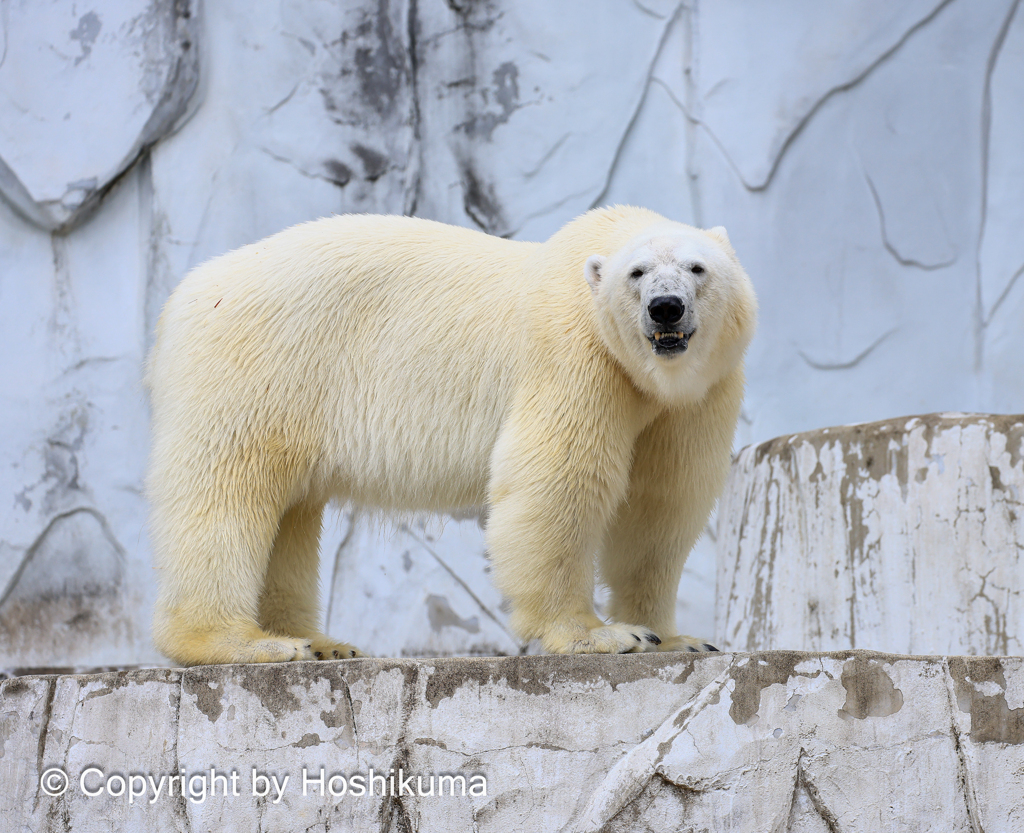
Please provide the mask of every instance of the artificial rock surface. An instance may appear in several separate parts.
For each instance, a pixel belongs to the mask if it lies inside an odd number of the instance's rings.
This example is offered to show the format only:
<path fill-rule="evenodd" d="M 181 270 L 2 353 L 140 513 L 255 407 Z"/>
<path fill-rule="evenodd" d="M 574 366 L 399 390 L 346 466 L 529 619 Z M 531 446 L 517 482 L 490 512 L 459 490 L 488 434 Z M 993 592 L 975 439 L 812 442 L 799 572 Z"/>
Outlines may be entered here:
<path fill-rule="evenodd" d="M 0 828 L 19 831 L 354 830 L 407 831 L 737 831 L 981 831 L 1011 833 L 1024 826 L 1024 659 L 986 657 L 913 657 L 862 652 L 664 655 L 385 660 L 141 670 L 78 676 L 19 677 L 0 682 L 0 771 L 5 791 Z M 359 795 L 356 776 L 369 777 L 384 775 Z M 67 792 L 53 796 L 62 783 L 56 767 L 69 777 Z"/>
<path fill-rule="evenodd" d="M 66 232 L 87 217 L 121 175 L 185 116 L 198 83 L 198 22 L 191 2 L 152 2 L 148 0 L 123 0 L 115 4 L 43 3 L 5 3 L 0 20 L 0 193 L 25 219 L 47 231 Z"/>
<path fill-rule="evenodd" d="M 719 507 L 717 645 L 732 650 L 762 650 L 792 645 L 811 650 L 862 648 L 912 654 L 1022 655 L 1024 644 L 1024 415 L 930 414 L 782 436 L 739 452 Z"/>
<path fill-rule="evenodd" d="M 0 667 L 159 663 L 148 633 L 154 590 L 142 486 L 149 437 L 142 369 L 161 304 L 189 267 L 292 224 L 337 212 L 409 213 L 524 239 L 542 239 L 591 205 L 637 203 L 698 226 L 725 225 L 760 297 L 760 326 L 748 359 L 748 389 L 736 446 L 827 425 L 933 411 L 1024 412 L 1024 155 L 1024 17 L 1021 0 L 855 0 L 770 3 L 595 0 L 556 4 L 543 0 L 339 0 L 332 2 L 30 0 L 0 3 L 0 534 Z M 387 655 L 519 653 L 487 573 L 483 533 L 474 519 L 388 527 L 341 511 L 326 524 L 322 554 L 327 630 Z M 681 630 L 712 638 L 715 544 L 711 528 L 689 561 L 677 605 Z"/>

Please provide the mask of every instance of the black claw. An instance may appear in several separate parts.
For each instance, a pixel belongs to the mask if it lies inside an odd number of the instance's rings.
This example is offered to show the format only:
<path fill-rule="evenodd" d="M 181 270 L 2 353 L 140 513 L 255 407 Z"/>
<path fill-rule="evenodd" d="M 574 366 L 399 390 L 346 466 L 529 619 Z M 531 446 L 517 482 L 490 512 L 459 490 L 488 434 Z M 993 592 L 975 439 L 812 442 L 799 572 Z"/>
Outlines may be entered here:
<path fill-rule="evenodd" d="M 637 642 L 641 642 L 642 641 L 640 636 L 636 634 L 632 634 Z"/>
<path fill-rule="evenodd" d="M 660 645 L 662 641 L 657 635 L 651 634 L 647 636 L 647 641 L 651 643 L 656 645 Z"/>
<path fill-rule="evenodd" d="M 336 660 L 341 658 L 341 654 L 337 650 L 333 650 L 332 652 L 333 656 Z"/>
<path fill-rule="evenodd" d="M 704 643 L 703 648 L 710 652 L 721 652 L 716 647 L 708 643 Z"/>
<path fill-rule="evenodd" d="M 316 652 L 315 651 L 315 655 L 316 659 L 321 659 L 324 657 L 323 656 L 322 652 L 318 652 L 320 651 Z"/>
<path fill-rule="evenodd" d="M 350 657 L 355 658 L 357 653 L 356 650 L 352 649 L 351 651 L 350 649 Z"/>
<path fill-rule="evenodd" d="M 698 649 L 692 646 L 688 646 L 686 651 L 693 652 L 699 652 Z"/>

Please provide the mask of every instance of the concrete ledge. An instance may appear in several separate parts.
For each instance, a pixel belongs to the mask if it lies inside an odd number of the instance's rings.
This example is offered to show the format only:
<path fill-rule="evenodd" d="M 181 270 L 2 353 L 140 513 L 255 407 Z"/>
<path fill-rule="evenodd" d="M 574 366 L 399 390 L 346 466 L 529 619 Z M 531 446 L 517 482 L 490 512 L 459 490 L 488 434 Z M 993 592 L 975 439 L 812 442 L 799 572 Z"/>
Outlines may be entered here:
<path fill-rule="evenodd" d="M 1024 830 L 1024 657 L 913 657 L 856 651 L 846 652 L 384 660 L 140 670 L 76 676 L 21 676 L 0 683 L 0 777 L 6 799 L 0 808 L 0 829 L 21 831 L 192 830 L 570 831 L 783 830 L 984 830 L 988 833 Z M 66 793 L 50 797 L 39 782 L 55 766 L 70 777 Z M 167 795 L 171 776 L 184 774 L 186 794 Z M 42 785 L 58 792 L 60 775 L 51 771 Z M 373 769 L 373 795 L 356 795 Z"/>

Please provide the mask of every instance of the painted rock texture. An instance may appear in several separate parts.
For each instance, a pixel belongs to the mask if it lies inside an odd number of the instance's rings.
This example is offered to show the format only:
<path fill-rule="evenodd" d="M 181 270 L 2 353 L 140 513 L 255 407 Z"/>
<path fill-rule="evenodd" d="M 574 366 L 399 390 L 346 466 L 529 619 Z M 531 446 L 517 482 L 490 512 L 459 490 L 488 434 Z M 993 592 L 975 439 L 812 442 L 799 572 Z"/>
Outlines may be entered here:
<path fill-rule="evenodd" d="M 913 654 L 1021 655 L 1024 645 L 1024 415 L 931 414 L 794 434 L 744 449 L 736 458 L 719 510 L 717 639 L 733 650 L 863 648 Z"/>
<path fill-rule="evenodd" d="M 116 181 L 150 147 L 170 131 L 186 114 L 199 79 L 197 0 L 124 0 L 115 4 L 78 4 L 50 1 L 6 4 L 0 19 L 0 194 L 26 219 L 47 231 L 67 231 L 88 216 Z"/>
<path fill-rule="evenodd" d="M 1006 833 L 1024 828 L 1024 662 L 1021 658 L 907 657 L 860 651 L 827 654 L 789 653 L 389 660 L 144 670 L 77 676 L 11 678 L 0 684 L 0 771 L 6 797 L 0 809 L 1 829 L 25 831 L 353 830 L 427 831 L 697 831 L 926 831 L 975 830 Z"/>
<path fill-rule="evenodd" d="M 725 225 L 761 299 L 759 331 L 748 355 L 748 386 L 736 447 L 822 426 L 933 411 L 1024 412 L 1024 55 L 1024 4 L 1019 0 L 877 0 L 750 2 L 483 0 L 282 0 L 266 4 L 245 0 L 0 1 L 0 619 L 0 669 L 160 663 L 149 634 L 155 591 L 143 483 L 149 441 L 147 399 L 141 381 L 155 321 L 170 291 L 191 267 L 241 245 L 332 212 L 406 213 L 526 240 L 542 239 L 596 204 L 635 203 L 697 226 Z M 327 629 L 379 656 L 521 653 L 490 581 L 484 536 L 476 521 L 403 519 L 391 526 L 341 510 L 325 523 L 321 573 Z M 676 610 L 681 630 L 711 639 L 715 602 L 715 541 L 710 529 L 687 564 Z"/>

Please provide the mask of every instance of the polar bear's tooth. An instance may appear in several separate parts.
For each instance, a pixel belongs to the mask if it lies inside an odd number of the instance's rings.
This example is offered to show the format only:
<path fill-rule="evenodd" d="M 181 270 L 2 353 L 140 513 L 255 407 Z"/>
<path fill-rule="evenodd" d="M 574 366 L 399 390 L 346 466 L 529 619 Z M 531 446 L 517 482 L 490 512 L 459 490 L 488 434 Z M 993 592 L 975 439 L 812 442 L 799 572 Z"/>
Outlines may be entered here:
<path fill-rule="evenodd" d="M 656 341 L 660 341 L 662 337 L 663 334 L 659 332 L 656 332 L 654 336 Z"/>

